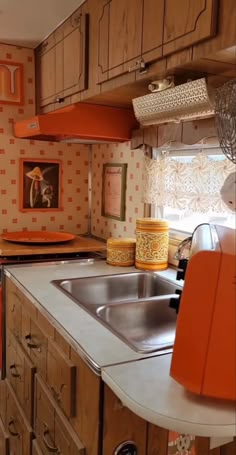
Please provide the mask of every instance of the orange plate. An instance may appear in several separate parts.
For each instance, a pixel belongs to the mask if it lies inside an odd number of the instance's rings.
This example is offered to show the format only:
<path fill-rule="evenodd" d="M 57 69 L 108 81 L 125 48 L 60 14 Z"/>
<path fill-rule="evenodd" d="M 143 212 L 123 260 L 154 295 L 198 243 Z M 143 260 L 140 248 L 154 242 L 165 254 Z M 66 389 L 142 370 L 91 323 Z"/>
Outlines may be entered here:
<path fill-rule="evenodd" d="M 60 243 L 71 241 L 75 238 L 75 235 L 68 233 L 63 232 L 35 231 L 19 231 L 17 232 L 9 232 L 3 235 L 2 234 L 2 239 L 10 242 L 19 243 L 33 244 L 33 243 L 37 244 Z"/>

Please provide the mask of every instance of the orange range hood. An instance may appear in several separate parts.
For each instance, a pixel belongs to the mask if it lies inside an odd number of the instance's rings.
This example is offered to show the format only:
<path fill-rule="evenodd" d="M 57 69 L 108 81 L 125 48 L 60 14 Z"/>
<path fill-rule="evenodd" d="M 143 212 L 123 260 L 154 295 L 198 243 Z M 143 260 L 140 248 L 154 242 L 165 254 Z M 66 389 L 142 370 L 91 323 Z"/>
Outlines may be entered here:
<path fill-rule="evenodd" d="M 35 116 L 27 120 L 19 121 L 14 124 L 14 131 L 15 137 L 59 142 L 79 142 L 83 143 L 104 142 L 123 142 L 130 139 L 132 129 L 137 128 L 138 124 L 132 109 L 114 107 L 84 103 L 78 103 L 47 114 Z"/>

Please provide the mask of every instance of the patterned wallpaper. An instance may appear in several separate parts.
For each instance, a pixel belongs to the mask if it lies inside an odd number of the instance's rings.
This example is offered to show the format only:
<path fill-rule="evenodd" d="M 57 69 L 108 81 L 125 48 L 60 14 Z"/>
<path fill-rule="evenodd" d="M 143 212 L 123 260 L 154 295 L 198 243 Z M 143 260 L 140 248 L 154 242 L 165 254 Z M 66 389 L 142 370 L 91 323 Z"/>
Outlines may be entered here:
<path fill-rule="evenodd" d="M 39 141 L 32 141 L 14 138 L 12 128 L 15 121 L 29 117 L 35 114 L 35 83 L 33 50 L 0 44 L 0 60 L 11 62 L 23 63 L 24 72 L 24 106 L 0 104 L 0 232 L 17 231 L 22 229 L 35 230 L 44 230 L 67 231 L 75 233 L 85 233 L 88 229 L 88 177 L 89 147 L 85 145 L 52 143 Z M 63 210 L 59 212 L 32 212 L 22 213 L 19 209 L 19 164 L 20 158 L 58 159 L 62 161 L 62 200 Z"/>
<path fill-rule="evenodd" d="M 135 237 L 136 219 L 143 216 L 142 190 L 143 180 L 143 151 L 138 149 L 136 150 L 130 150 L 130 142 L 120 144 L 101 144 L 93 146 L 92 163 L 92 221 L 91 226 L 92 234 L 100 238 L 119 237 Z M 128 163 L 127 172 L 126 199 L 126 214 L 125 221 L 121 221 L 101 216 L 102 194 L 102 179 L 103 163 Z"/>

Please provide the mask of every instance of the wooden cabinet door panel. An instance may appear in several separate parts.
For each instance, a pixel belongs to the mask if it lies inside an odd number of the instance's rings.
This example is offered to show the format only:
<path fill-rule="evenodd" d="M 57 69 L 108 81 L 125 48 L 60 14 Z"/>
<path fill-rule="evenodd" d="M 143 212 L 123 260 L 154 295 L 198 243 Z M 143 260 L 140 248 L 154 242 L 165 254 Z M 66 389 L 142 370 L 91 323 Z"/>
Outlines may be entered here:
<path fill-rule="evenodd" d="M 79 14 L 76 21 L 73 23 L 73 15 L 71 19 L 73 27 L 71 33 L 64 36 L 63 45 L 63 75 L 64 95 L 65 97 L 86 89 L 88 84 L 88 36 L 89 18 L 87 14 Z"/>
<path fill-rule="evenodd" d="M 7 428 L 9 433 L 10 445 L 10 455 L 31 455 L 31 445 L 33 433 L 32 429 L 29 425 L 21 408 L 18 403 L 14 392 L 12 388 L 7 381 Z"/>
<path fill-rule="evenodd" d="M 30 360 L 24 352 L 21 346 L 10 332 L 8 330 L 7 335 L 7 344 L 6 367 L 7 371 L 6 374 L 8 379 L 11 384 L 29 422 L 32 424 L 33 414 L 33 388 L 35 368 Z"/>
<path fill-rule="evenodd" d="M 0 380 L 0 417 L 5 427 L 6 423 L 6 381 L 4 380 Z"/>
<path fill-rule="evenodd" d="M 46 378 L 46 368 L 47 346 L 47 337 L 43 333 L 35 322 L 30 317 L 30 328 L 28 324 L 24 324 L 22 328 L 22 343 L 32 362 L 39 372 L 44 379 Z M 25 322 L 27 319 L 27 314 L 28 313 L 24 314 Z"/>
<path fill-rule="evenodd" d="M 35 432 L 37 441 L 44 455 L 48 455 L 53 452 L 55 452 L 61 455 L 85 455 L 84 447 L 72 429 L 67 420 L 54 402 L 48 389 L 38 375 L 36 373 L 36 379 L 35 388 L 36 392 L 35 409 Z"/>
<path fill-rule="evenodd" d="M 143 0 L 118 0 L 110 0 L 103 3 L 99 19 L 98 43 L 99 55 L 99 60 L 98 65 L 99 69 L 98 80 L 99 83 L 105 80 L 115 77 L 131 70 L 135 70 L 136 61 L 140 59 L 141 53 L 142 29 Z"/>
<path fill-rule="evenodd" d="M 54 102 L 56 90 L 55 87 L 55 67 L 56 59 L 55 46 L 45 53 L 46 54 L 41 55 L 40 62 L 40 106 L 44 106 L 53 102 Z"/>
<path fill-rule="evenodd" d="M 2 421 L 0 417 L 0 455 L 9 455 L 9 435 L 6 431 L 5 429 Z"/>
<path fill-rule="evenodd" d="M 50 388 L 55 399 L 59 405 L 64 411 L 68 417 L 72 417 L 75 413 L 75 390 L 76 368 L 66 355 L 60 350 L 52 340 L 48 341 L 47 364 L 47 381 L 49 388 Z"/>
<path fill-rule="evenodd" d="M 34 439 L 32 443 L 32 455 L 43 455 L 43 454 L 38 444 L 36 439 Z"/>
<path fill-rule="evenodd" d="M 146 455 L 146 446 L 147 424 L 145 421 L 130 411 L 128 408 L 124 407 L 120 401 L 109 388 L 105 384 L 104 401 L 104 420 L 103 443 L 103 455 L 111 455 L 120 444 L 125 441 L 133 441 L 137 447 L 137 451 L 139 455 Z"/>
<path fill-rule="evenodd" d="M 166 55 L 172 53 L 208 38 L 212 37 L 216 32 L 216 24 L 217 0 L 177 0 L 165 0 L 164 25 L 164 31 L 163 54 Z"/>
<path fill-rule="evenodd" d="M 162 56 L 163 25 L 164 7 L 164 0 L 144 0 L 143 19 L 142 45 L 142 56 L 146 64 L 147 63 L 156 60 Z"/>
<path fill-rule="evenodd" d="M 21 294 L 15 285 L 10 279 L 6 278 L 6 325 L 19 340 L 21 336 L 21 330 L 22 310 L 22 299 Z"/>

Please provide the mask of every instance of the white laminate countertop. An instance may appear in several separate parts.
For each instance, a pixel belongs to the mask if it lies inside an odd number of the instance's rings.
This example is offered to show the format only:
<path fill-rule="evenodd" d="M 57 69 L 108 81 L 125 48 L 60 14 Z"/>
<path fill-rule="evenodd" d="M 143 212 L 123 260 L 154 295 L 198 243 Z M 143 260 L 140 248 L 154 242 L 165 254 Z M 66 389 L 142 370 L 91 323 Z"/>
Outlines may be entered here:
<path fill-rule="evenodd" d="M 201 398 L 188 393 L 177 383 L 169 375 L 171 355 L 167 354 L 158 356 L 154 353 L 148 355 L 137 353 L 112 333 L 105 327 L 52 284 L 51 280 L 132 272 L 137 270 L 133 267 L 126 268 L 107 265 L 105 261 L 81 261 L 73 261 L 69 263 L 55 263 L 15 265 L 5 267 L 6 273 L 11 276 L 36 305 L 56 326 L 66 336 L 78 352 L 84 354 L 102 373 L 102 378 L 126 406 L 141 417 L 155 424 L 170 430 L 202 436 L 222 438 L 236 435 L 236 411 L 235 404 Z M 158 273 L 174 281 L 176 273 L 173 268 Z"/>
<path fill-rule="evenodd" d="M 180 433 L 187 433 L 200 436 L 213 437 L 230 437 L 236 435 L 236 403 L 230 403 L 198 396 L 186 391 L 182 386 L 169 376 L 170 365 L 171 361 L 171 354 L 146 359 L 138 362 L 132 362 L 125 365 L 118 365 L 112 366 L 102 369 L 102 378 L 113 391 L 120 399 L 125 406 L 144 419 L 156 425 L 176 431 Z"/>
<path fill-rule="evenodd" d="M 136 360 L 150 356 L 157 355 L 156 353 L 144 354 L 136 352 L 122 341 L 81 307 L 50 282 L 56 280 L 92 276 L 104 275 L 137 271 L 134 267 L 117 267 L 109 265 L 104 261 L 95 261 L 92 259 L 88 261 L 84 260 L 67 262 L 63 263 L 59 262 L 49 263 L 36 263 L 25 265 L 15 265 L 4 267 L 21 286 L 34 301 L 37 306 L 51 318 L 58 328 L 66 332 L 75 348 L 80 349 L 97 369 L 101 369 L 102 367 Z M 175 280 L 176 273 L 175 269 L 168 269 L 167 271 L 159 273 Z"/>

